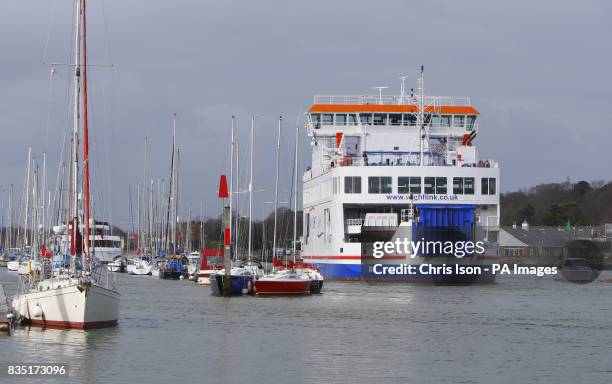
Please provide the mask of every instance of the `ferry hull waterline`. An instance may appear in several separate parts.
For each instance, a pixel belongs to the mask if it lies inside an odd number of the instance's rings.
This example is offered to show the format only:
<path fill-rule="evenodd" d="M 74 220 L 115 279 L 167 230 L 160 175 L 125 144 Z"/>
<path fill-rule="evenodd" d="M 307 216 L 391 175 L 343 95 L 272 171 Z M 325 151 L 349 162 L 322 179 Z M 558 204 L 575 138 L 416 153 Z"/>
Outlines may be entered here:
<path fill-rule="evenodd" d="M 76 285 L 71 285 L 65 286 L 59 283 L 57 288 L 21 295 L 14 300 L 12 305 L 18 317 L 24 323 L 39 327 L 69 329 L 89 329 L 110 327 L 117 324 L 119 317 L 119 301 L 120 295 L 115 291 L 96 286 Z"/>
<path fill-rule="evenodd" d="M 315 266 L 326 279 L 428 282 L 450 284 L 495 282 L 491 265 L 499 260 L 498 239 L 500 214 L 499 193 L 500 168 L 496 160 L 479 158 L 474 141 L 480 129 L 477 123 L 479 114 L 468 97 L 425 96 L 422 67 L 416 91 L 406 92 L 403 78 L 400 95 L 383 95 L 381 86 L 378 95 L 317 95 L 307 114 L 306 130 L 311 141 L 312 162 L 303 175 L 303 236 L 301 256 L 304 262 Z M 419 242 L 477 243 L 482 246 L 479 252 L 471 251 L 464 255 L 450 255 L 444 251 L 388 254 L 382 262 L 373 258 L 372 245 L 392 242 L 398 239 Z M 411 273 L 380 276 L 372 269 L 378 261 L 391 266 L 412 265 Z M 454 265 L 476 267 L 455 269 Z M 435 267 L 451 266 L 450 270 Z"/>

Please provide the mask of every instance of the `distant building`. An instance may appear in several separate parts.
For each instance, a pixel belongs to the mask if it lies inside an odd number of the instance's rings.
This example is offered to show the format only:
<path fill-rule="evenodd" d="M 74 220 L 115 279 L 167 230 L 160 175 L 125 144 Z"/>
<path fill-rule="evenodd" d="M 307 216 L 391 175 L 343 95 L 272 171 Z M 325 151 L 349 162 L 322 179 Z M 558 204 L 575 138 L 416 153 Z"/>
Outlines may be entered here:
<path fill-rule="evenodd" d="M 601 240 L 596 237 L 594 229 L 590 227 L 572 227 L 570 230 L 563 227 L 550 227 L 538 226 L 530 227 L 527 223 L 523 223 L 520 227 L 516 226 L 505 226 L 500 229 L 499 238 L 500 255 L 503 257 L 544 257 L 561 258 L 563 255 L 563 249 L 567 242 L 573 240 L 585 239 L 590 240 Z"/>

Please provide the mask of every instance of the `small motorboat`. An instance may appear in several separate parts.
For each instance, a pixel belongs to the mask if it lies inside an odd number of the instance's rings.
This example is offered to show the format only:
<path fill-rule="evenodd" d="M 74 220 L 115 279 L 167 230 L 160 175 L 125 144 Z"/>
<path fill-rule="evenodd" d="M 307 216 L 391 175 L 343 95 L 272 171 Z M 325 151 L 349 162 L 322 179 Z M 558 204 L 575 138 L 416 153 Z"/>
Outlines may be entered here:
<path fill-rule="evenodd" d="M 258 295 L 303 295 L 310 294 L 311 284 L 311 279 L 301 274 L 296 273 L 294 270 L 280 270 L 264 276 L 258 279 L 255 284 L 255 290 Z"/>
<path fill-rule="evenodd" d="M 187 257 L 188 262 L 187 265 L 187 271 L 189 275 L 189 280 L 197 280 L 198 276 L 198 273 L 200 269 L 200 261 L 201 259 L 200 252 L 194 251 L 196 252 L 191 252 Z"/>
<path fill-rule="evenodd" d="M 566 280 L 570 282 L 580 283 L 584 283 L 591 282 L 597 277 L 597 273 L 593 269 L 588 259 L 582 258 L 565 258 L 562 264 L 560 273 L 561 279 L 555 279 L 558 280 Z"/>

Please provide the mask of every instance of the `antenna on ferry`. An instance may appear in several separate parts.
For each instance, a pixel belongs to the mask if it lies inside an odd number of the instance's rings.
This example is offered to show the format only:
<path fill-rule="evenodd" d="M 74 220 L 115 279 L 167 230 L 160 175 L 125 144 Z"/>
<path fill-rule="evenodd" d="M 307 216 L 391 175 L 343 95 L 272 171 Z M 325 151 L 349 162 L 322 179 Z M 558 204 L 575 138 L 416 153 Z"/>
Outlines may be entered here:
<path fill-rule="evenodd" d="M 424 141 L 426 133 L 425 132 L 425 105 L 424 98 L 425 100 L 424 91 L 424 67 L 425 66 L 421 65 L 421 70 L 418 82 L 418 106 L 419 110 L 418 115 L 418 124 L 420 132 L 420 166 L 424 165 Z"/>
<path fill-rule="evenodd" d="M 379 104 L 381 105 L 383 104 L 382 97 L 382 91 L 383 89 L 387 89 L 390 87 L 386 86 L 376 86 L 378 87 L 373 87 L 373 88 L 378 90 L 379 94 Z"/>
<path fill-rule="evenodd" d="M 399 105 L 400 104 L 404 104 L 405 92 L 405 80 L 409 77 L 407 76 L 402 76 L 398 78 L 401 80 L 400 93 Z"/>

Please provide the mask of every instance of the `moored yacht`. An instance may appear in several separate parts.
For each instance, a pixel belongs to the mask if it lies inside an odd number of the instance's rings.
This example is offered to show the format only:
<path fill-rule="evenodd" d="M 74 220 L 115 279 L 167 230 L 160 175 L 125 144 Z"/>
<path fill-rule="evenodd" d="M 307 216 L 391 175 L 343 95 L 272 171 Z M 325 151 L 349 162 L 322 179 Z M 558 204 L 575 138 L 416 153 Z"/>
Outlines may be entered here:
<path fill-rule="evenodd" d="M 114 275 L 94 256 L 93 249 L 95 242 L 95 227 L 92 223 L 90 197 L 89 138 L 87 94 L 86 15 L 86 0 L 74 0 L 74 13 L 75 18 L 73 38 L 75 38 L 74 57 L 73 96 L 73 109 L 72 146 L 70 154 L 70 175 L 65 195 L 67 202 L 59 217 L 66 217 L 63 233 L 59 233 L 65 241 L 59 253 L 70 257 L 69 267 L 58 266 L 50 257 L 41 257 L 41 254 L 47 255 L 43 244 L 39 250 L 38 245 L 45 242 L 38 239 L 39 231 L 33 231 L 32 256 L 35 262 L 39 263 L 40 268 L 31 268 L 26 275 L 20 277 L 19 289 L 13 300 L 13 307 L 19 321 L 45 327 L 76 328 L 84 329 L 111 326 L 117 323 L 119 316 L 119 305 L 120 295 L 114 283 Z M 38 228 L 38 216 L 42 210 L 35 206 L 31 211 L 33 228 Z M 35 185 L 32 189 L 32 202 L 37 202 L 38 187 L 34 176 Z M 26 197 L 31 191 L 26 187 Z M 81 152 L 84 160 L 79 161 Z"/>
<path fill-rule="evenodd" d="M 302 295 L 310 293 L 311 279 L 292 270 L 287 269 L 281 270 L 268 274 L 258 279 L 255 284 L 255 292 L 259 295 Z"/>

